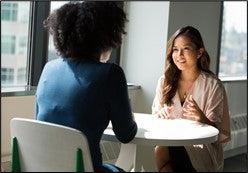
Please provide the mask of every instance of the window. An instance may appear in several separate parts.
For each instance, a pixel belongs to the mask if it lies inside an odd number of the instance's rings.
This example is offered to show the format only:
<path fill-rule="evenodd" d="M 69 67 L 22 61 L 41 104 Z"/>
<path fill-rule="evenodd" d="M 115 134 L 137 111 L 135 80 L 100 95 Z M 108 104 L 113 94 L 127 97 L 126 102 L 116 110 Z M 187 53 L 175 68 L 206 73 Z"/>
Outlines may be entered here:
<path fill-rule="evenodd" d="M 18 7 L 18 3 L 12 2 L 1 2 L 1 20 L 12 21 L 16 21 L 17 19 L 17 15 L 18 9 L 17 11 Z"/>
<path fill-rule="evenodd" d="M 1 53 L 4 54 L 15 54 L 15 47 L 16 37 L 12 35 L 13 36 L 9 35 L 2 35 L 1 38 Z"/>
<path fill-rule="evenodd" d="M 24 86 L 27 85 L 26 75 L 28 58 L 28 41 L 30 33 L 29 28 L 29 22 L 31 18 L 30 13 L 30 1 L 20 1 L 2 2 L 1 0 L 1 73 L 1 88 L 4 89 L 7 87 L 11 87 L 11 88 L 22 85 Z M 21 19 L 26 16 L 25 20 Z"/>
<path fill-rule="evenodd" d="M 17 74 L 17 83 L 20 85 L 25 85 L 26 81 L 26 68 L 19 68 Z"/>
<path fill-rule="evenodd" d="M 224 2 L 223 16 L 221 46 L 220 54 L 219 73 L 219 77 L 223 80 L 228 80 L 247 79 L 247 2 L 229 2 Z"/>
<path fill-rule="evenodd" d="M 1 68 L 1 84 L 4 85 L 12 85 L 14 82 L 14 69 L 12 68 Z"/>
<path fill-rule="evenodd" d="M 18 49 L 18 54 L 22 55 L 26 55 L 27 53 L 27 48 L 28 38 L 24 36 L 20 36 L 22 37 L 19 37 L 19 43 L 18 47 L 19 51 Z"/>

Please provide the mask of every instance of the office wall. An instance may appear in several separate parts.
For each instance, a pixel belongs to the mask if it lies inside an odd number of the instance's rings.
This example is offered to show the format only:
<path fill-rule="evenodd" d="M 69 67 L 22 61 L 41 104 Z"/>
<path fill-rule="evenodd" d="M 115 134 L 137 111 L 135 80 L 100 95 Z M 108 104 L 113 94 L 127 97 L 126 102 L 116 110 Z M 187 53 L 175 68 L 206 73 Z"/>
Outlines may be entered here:
<path fill-rule="evenodd" d="M 242 114 L 246 114 L 247 116 L 247 80 L 243 81 L 229 81 L 224 82 L 224 85 L 227 93 L 229 108 L 230 115 L 233 116 Z"/>
<path fill-rule="evenodd" d="M 129 21 L 126 26 L 127 35 L 123 38 L 123 44 L 121 54 L 121 65 L 123 68 L 126 75 L 127 81 L 140 85 L 141 85 L 141 89 L 136 91 L 135 106 L 133 107 L 133 111 L 147 113 L 151 113 L 151 105 L 153 100 L 158 79 L 162 74 L 164 66 L 165 48 L 167 36 L 169 7 L 169 2 L 165 2 L 157 1 L 154 2 L 150 1 L 137 2 L 127 2 L 125 8 L 127 12 Z"/>
<path fill-rule="evenodd" d="M 15 117 L 26 118 L 32 118 L 34 117 L 35 109 L 35 96 L 21 96 L 17 97 L 2 97 L 1 100 L 1 162 L 5 159 L 9 160 L 10 148 L 11 144 L 10 133 L 10 120 Z"/>

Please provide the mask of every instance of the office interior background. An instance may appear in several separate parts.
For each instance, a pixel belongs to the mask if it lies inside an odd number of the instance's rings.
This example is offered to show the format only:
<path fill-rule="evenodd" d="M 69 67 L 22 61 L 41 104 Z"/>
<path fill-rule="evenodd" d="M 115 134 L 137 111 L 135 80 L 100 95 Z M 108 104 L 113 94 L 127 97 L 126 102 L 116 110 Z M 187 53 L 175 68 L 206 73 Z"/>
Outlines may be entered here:
<path fill-rule="evenodd" d="M 191 25 L 199 29 L 201 33 L 206 47 L 211 57 L 211 70 L 218 75 L 224 84 L 227 93 L 231 119 L 232 140 L 225 147 L 225 156 L 229 170 L 245 171 L 247 167 L 247 48 L 247 1 L 198 2 L 140 1 L 123 2 L 123 8 L 127 13 L 128 21 L 126 25 L 127 34 L 123 38 L 123 43 L 120 48 L 114 50 L 110 61 L 119 64 L 123 69 L 126 75 L 127 81 L 133 85 L 129 85 L 129 94 L 133 112 L 151 113 L 151 107 L 158 79 L 162 75 L 164 68 L 167 41 L 172 34 L 179 28 L 187 25 Z M 15 117 L 34 118 L 35 112 L 35 90 L 43 67 L 46 62 L 58 58 L 53 44 L 52 39 L 42 26 L 42 22 L 51 11 L 59 7 L 69 1 L 1 1 L 1 165 L 9 165 L 10 155 L 10 136 L 9 125 L 10 119 Z M 102 142 L 103 160 L 107 162 L 114 162 L 118 155 L 119 149 L 119 144 L 108 142 Z M 242 167 L 236 169 L 234 161 L 240 155 Z"/>

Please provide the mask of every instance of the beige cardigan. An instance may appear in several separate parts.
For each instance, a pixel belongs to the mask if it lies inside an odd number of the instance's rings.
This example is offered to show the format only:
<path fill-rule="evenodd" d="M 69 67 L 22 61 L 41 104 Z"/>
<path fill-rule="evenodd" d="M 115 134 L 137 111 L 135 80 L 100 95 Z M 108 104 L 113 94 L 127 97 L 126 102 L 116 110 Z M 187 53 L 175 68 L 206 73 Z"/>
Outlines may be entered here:
<path fill-rule="evenodd" d="M 218 141 L 208 144 L 197 145 L 189 146 L 185 146 L 185 147 L 190 158 L 193 166 L 196 170 L 201 172 L 212 171 L 222 171 L 224 162 L 223 155 L 223 149 L 222 144 L 230 140 L 230 120 L 227 99 L 225 89 L 220 80 L 202 71 L 191 88 L 187 97 L 191 94 L 197 103 L 199 107 L 210 121 L 215 122 L 216 126 L 220 132 L 218 137 Z M 166 109 L 166 105 L 161 105 L 160 101 L 162 97 L 162 86 L 164 79 L 164 75 L 159 79 L 158 83 L 155 96 L 152 107 L 152 113 L 155 114 L 164 106 Z M 181 105 L 178 93 L 177 92 L 173 99 L 174 104 L 172 112 L 170 113 L 169 118 L 180 118 L 182 115 L 182 108 L 186 106 L 187 102 L 185 102 L 182 107 Z M 184 130 L 179 128 L 174 130 Z"/>

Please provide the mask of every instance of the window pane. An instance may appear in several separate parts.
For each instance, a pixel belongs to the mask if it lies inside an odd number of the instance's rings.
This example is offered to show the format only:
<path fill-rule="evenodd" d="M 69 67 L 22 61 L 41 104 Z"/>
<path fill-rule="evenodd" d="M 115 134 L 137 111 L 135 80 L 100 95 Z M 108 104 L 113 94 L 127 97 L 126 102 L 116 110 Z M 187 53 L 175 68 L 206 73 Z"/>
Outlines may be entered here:
<path fill-rule="evenodd" d="M 10 20 L 11 13 L 10 10 L 10 3 L 5 3 L 1 2 L 1 20 Z"/>
<path fill-rule="evenodd" d="M 24 68 L 20 68 L 18 69 L 17 78 L 17 83 L 21 85 L 25 85 L 26 81 L 26 69 Z"/>
<path fill-rule="evenodd" d="M 3 35 L 1 38 L 1 53 L 4 54 L 15 54 L 15 36 L 13 35 Z"/>
<path fill-rule="evenodd" d="M 14 69 L 12 68 L 1 68 L 1 84 L 7 85 L 11 85 L 13 83 L 14 79 Z"/>
<path fill-rule="evenodd" d="M 27 67 L 27 58 L 29 34 L 30 9 L 30 1 L 7 1 L 5 2 L 1 1 L 1 43 L 1 88 L 3 89 L 7 87 L 14 87 L 22 85 L 27 85 L 26 75 Z M 22 19 L 25 17 L 27 19 Z"/>
<path fill-rule="evenodd" d="M 219 73 L 219 77 L 223 79 L 226 78 L 242 78 L 247 79 L 247 2 L 229 2 L 224 2 L 223 20 L 222 29 L 221 49 L 220 54 Z"/>

